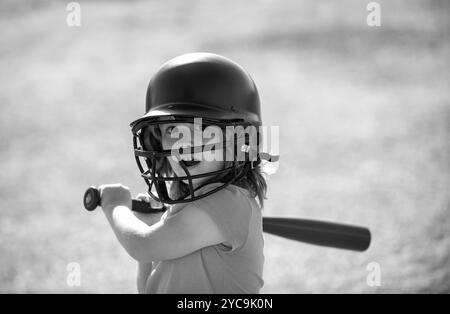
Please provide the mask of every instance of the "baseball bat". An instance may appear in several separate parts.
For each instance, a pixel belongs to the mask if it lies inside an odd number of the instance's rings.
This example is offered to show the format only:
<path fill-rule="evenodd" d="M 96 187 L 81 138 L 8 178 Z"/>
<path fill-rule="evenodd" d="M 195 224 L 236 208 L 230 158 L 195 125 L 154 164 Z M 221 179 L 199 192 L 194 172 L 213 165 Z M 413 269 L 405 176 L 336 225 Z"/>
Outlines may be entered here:
<path fill-rule="evenodd" d="M 364 251 L 369 247 L 371 240 L 371 233 L 367 228 L 363 227 L 330 222 L 305 219 L 273 217 L 263 217 L 263 231 L 267 233 L 293 240 L 315 245 L 351 250 L 358 251 Z M 83 202 L 85 208 L 89 211 L 93 211 L 97 206 L 101 205 L 101 198 L 98 189 L 94 187 L 90 187 L 85 191 Z M 137 212 L 146 213 L 155 213 L 164 211 L 168 208 L 164 206 L 157 208 L 152 208 L 147 202 L 132 199 L 132 210 Z"/>

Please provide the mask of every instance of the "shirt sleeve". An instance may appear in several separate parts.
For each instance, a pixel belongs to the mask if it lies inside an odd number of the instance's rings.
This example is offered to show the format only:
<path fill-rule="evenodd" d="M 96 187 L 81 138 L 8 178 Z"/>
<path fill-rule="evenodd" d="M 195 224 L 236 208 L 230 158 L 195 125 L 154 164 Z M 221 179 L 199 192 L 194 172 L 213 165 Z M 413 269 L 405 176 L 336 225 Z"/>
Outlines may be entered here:
<path fill-rule="evenodd" d="M 246 243 L 249 231 L 249 226 L 252 213 L 252 208 L 249 201 L 248 196 L 244 195 L 237 187 L 231 185 L 205 198 L 193 202 L 194 205 L 208 214 L 211 219 L 215 222 L 217 226 L 225 237 L 227 242 L 231 244 L 231 249 L 226 251 L 232 252 L 239 249 Z M 209 190 L 213 189 L 220 185 L 212 184 L 208 186 Z"/>

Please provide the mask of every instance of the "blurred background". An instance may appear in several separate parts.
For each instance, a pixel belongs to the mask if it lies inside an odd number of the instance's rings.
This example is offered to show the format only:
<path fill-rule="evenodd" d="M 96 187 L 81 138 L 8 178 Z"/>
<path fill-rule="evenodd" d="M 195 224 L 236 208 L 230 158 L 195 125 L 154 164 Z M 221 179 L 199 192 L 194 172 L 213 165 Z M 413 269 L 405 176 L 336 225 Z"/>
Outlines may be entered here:
<path fill-rule="evenodd" d="M 320 219 L 358 224 L 371 228 L 374 240 L 368 251 L 361 253 L 311 246 L 265 234 L 264 293 L 309 293 L 450 292 L 450 58 L 449 1 L 378 1 L 381 7 L 381 27 L 369 27 L 366 22 L 368 2 L 355 0 L 333 1 L 268 0 L 248 1 L 81 1 L 81 27 L 69 27 L 66 22 L 68 1 L 2 1 L 0 6 L 0 292 L 54 292 L 135 293 L 136 264 L 119 245 L 102 212 L 87 213 L 82 207 L 82 196 L 87 186 L 120 182 L 130 187 L 134 195 L 146 191 L 133 157 L 129 123 L 143 113 L 146 89 L 150 76 L 164 61 L 186 52 L 205 51 L 225 55 L 241 64 L 251 73 L 260 91 L 265 125 L 280 126 L 280 165 L 277 173 L 271 176 L 264 215 Z M 381 286 L 367 285 L 367 264 L 377 262 L 381 271 Z M 71 263 L 79 263 L 81 274 L 81 286 L 71 286 L 67 282 Z"/>

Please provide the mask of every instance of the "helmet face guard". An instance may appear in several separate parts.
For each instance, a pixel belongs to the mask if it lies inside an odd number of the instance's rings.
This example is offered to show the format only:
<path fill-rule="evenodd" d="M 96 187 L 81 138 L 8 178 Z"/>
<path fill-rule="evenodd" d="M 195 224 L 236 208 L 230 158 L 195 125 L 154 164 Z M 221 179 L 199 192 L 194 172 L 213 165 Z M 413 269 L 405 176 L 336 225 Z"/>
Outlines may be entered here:
<path fill-rule="evenodd" d="M 154 135 L 155 130 L 162 124 L 183 124 L 190 123 L 195 125 L 195 118 L 183 116 L 171 116 L 169 120 L 165 117 L 140 119 L 131 124 L 132 128 L 134 153 L 138 167 L 148 187 L 148 194 L 157 201 L 168 204 L 191 202 L 214 193 L 239 180 L 245 176 L 251 167 L 259 164 L 260 160 L 256 153 L 252 160 L 247 150 L 243 154 L 243 158 L 238 158 L 237 153 L 243 151 L 242 147 L 250 147 L 249 136 L 239 137 L 235 133 L 231 139 L 226 137 L 226 132 L 222 132 L 223 136 L 221 142 L 197 146 L 183 147 L 168 149 L 163 149 L 161 143 Z M 186 165 L 185 160 L 193 160 L 195 154 L 213 151 L 219 146 L 222 150 L 222 158 L 227 150 L 232 145 L 233 159 L 223 158 L 230 165 L 215 171 L 192 175 Z M 229 121 L 211 120 L 202 118 L 202 127 L 216 126 L 223 130 L 228 127 L 247 127 L 253 124 L 241 120 Z M 177 161 L 186 175 L 177 176 L 169 167 L 168 157 Z M 172 184 L 182 185 L 187 180 L 185 192 L 175 196 L 169 193 Z M 197 190 L 208 184 L 218 182 L 223 183 L 217 187 L 203 194 L 198 194 Z M 194 189 L 193 179 L 210 178 Z M 257 137 L 257 143 L 259 143 L 259 133 L 256 133 Z"/>

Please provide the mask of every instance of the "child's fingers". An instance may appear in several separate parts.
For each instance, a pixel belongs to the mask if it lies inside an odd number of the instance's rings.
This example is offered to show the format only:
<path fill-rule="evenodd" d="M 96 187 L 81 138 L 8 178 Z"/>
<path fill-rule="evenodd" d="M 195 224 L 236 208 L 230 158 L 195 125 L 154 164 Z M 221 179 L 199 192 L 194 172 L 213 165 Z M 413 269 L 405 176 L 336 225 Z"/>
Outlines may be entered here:
<path fill-rule="evenodd" d="M 159 208 L 163 206 L 162 203 L 159 202 L 153 199 L 149 194 L 145 193 L 139 193 L 136 197 L 136 199 L 140 201 L 144 201 L 148 203 L 149 203 L 152 208 Z"/>
<path fill-rule="evenodd" d="M 110 207 L 114 207 L 120 205 L 131 206 L 131 196 L 129 188 L 119 183 L 117 184 L 110 184 L 102 185 L 98 187 L 101 199 L 101 206 L 104 208 Z"/>
<path fill-rule="evenodd" d="M 144 201 L 148 203 L 150 203 L 150 196 L 148 194 L 144 193 L 139 193 L 136 197 L 136 199 L 140 201 Z"/>

